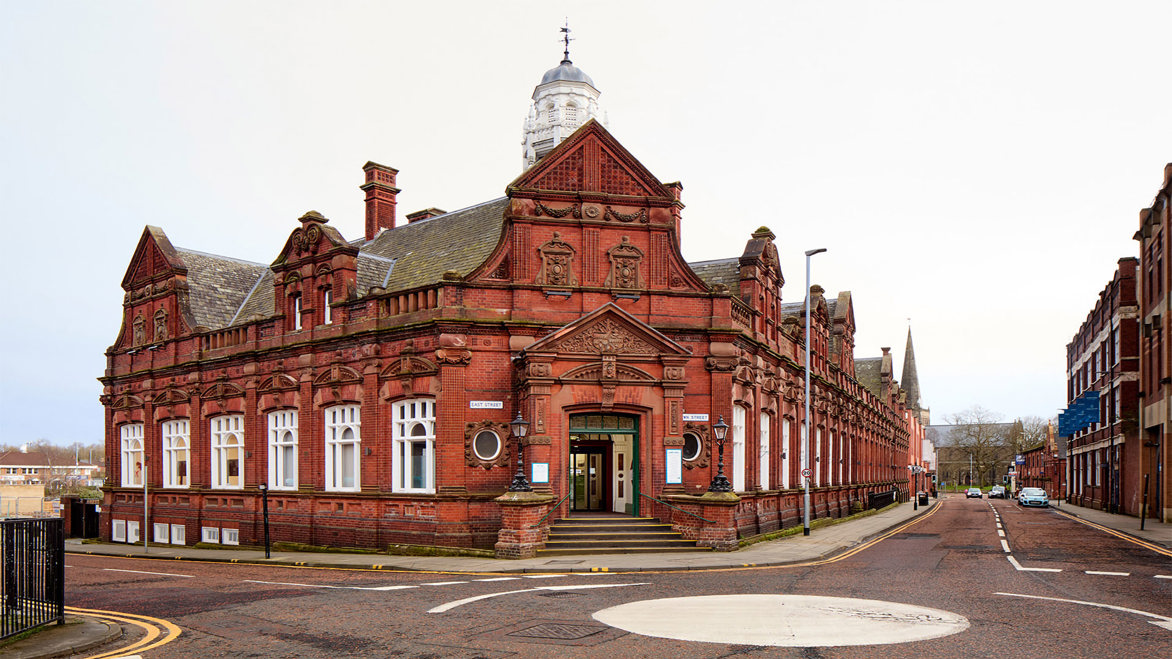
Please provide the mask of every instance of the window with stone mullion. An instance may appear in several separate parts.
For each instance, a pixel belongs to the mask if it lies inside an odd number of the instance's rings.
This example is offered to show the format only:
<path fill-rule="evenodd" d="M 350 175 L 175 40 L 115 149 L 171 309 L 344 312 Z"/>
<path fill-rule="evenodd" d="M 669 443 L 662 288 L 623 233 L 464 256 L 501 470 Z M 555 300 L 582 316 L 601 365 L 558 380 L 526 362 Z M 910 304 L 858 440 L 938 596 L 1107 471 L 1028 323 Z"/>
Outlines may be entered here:
<path fill-rule="evenodd" d="M 226 415 L 211 419 L 211 487 L 218 489 L 243 489 L 243 415 Z"/>
<path fill-rule="evenodd" d="M 181 419 L 162 423 L 163 483 L 163 488 L 189 488 L 189 468 L 190 442 L 189 419 Z"/>
<path fill-rule="evenodd" d="M 393 408 L 392 439 L 393 443 L 392 464 L 392 490 L 396 492 L 435 493 L 434 454 L 435 422 L 435 402 L 431 399 L 412 399 L 396 403 Z"/>
<path fill-rule="evenodd" d="M 341 405 L 325 409 L 325 490 L 330 491 L 358 491 L 361 485 L 360 476 L 361 419 L 359 405 Z"/>
<path fill-rule="evenodd" d="M 269 427 L 268 487 L 272 490 L 295 490 L 298 486 L 297 466 L 298 462 L 298 414 L 296 410 L 281 410 L 268 414 Z"/>
<path fill-rule="evenodd" d="M 140 487 L 144 484 L 142 479 L 144 426 L 140 423 L 123 424 L 120 429 L 121 449 L 121 483 L 123 487 Z"/>

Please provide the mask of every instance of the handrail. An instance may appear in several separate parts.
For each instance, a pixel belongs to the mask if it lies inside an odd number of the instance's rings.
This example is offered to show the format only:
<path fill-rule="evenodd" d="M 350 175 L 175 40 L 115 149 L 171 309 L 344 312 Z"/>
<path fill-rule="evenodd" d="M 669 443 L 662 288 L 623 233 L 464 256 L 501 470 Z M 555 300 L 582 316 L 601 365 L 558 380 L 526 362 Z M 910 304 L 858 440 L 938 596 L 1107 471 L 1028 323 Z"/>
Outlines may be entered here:
<path fill-rule="evenodd" d="M 553 511 L 558 509 L 562 503 L 566 501 L 573 492 L 572 490 L 567 493 L 565 497 L 552 507 L 547 512 L 537 523 L 529 527 L 531 529 L 535 528 L 539 528 L 545 520 Z"/>
<path fill-rule="evenodd" d="M 712 521 L 695 514 L 672 505 L 664 501 L 655 498 L 640 491 L 640 495 L 658 503 L 662 504 L 668 507 L 711 524 L 716 522 Z"/>

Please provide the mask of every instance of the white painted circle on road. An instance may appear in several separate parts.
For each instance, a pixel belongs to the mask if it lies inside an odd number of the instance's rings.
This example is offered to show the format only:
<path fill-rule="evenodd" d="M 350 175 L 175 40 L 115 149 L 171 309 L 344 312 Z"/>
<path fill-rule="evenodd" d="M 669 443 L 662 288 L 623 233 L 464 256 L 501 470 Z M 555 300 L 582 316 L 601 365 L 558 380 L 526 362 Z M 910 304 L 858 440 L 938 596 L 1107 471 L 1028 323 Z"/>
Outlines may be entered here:
<path fill-rule="evenodd" d="M 638 601 L 597 611 L 592 617 L 607 625 L 645 636 L 691 641 L 784 647 L 822 647 L 889 644 L 931 639 L 953 634 L 967 629 L 970 623 L 965 617 L 946 611 L 893 602 L 820 596 L 767 594 L 699 596 Z"/>

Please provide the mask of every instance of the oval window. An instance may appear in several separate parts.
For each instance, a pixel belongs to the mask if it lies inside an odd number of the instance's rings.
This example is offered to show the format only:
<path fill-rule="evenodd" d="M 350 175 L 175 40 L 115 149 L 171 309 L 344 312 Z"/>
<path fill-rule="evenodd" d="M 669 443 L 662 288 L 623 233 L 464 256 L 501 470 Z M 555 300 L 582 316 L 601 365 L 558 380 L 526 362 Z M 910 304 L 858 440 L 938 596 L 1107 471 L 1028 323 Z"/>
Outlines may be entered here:
<path fill-rule="evenodd" d="M 684 433 L 683 459 L 689 461 L 695 460 L 700 456 L 701 450 L 701 442 L 698 436 L 692 433 Z"/>
<path fill-rule="evenodd" d="M 501 442 L 497 434 L 489 430 L 483 430 L 476 435 L 473 441 L 473 449 L 476 456 L 479 460 L 489 461 L 495 459 L 499 454 L 501 450 Z"/>

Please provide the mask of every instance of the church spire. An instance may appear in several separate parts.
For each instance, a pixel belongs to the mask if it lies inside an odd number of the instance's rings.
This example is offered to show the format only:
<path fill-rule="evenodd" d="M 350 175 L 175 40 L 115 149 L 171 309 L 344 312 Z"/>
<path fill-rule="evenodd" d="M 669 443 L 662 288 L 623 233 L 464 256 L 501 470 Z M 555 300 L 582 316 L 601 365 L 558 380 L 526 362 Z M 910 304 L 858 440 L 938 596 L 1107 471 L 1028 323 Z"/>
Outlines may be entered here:
<path fill-rule="evenodd" d="M 918 378 L 911 331 L 909 321 L 907 340 L 904 355 L 904 361 L 900 384 L 906 393 L 907 407 L 921 413 L 927 411 L 922 405 L 921 396 Z"/>

